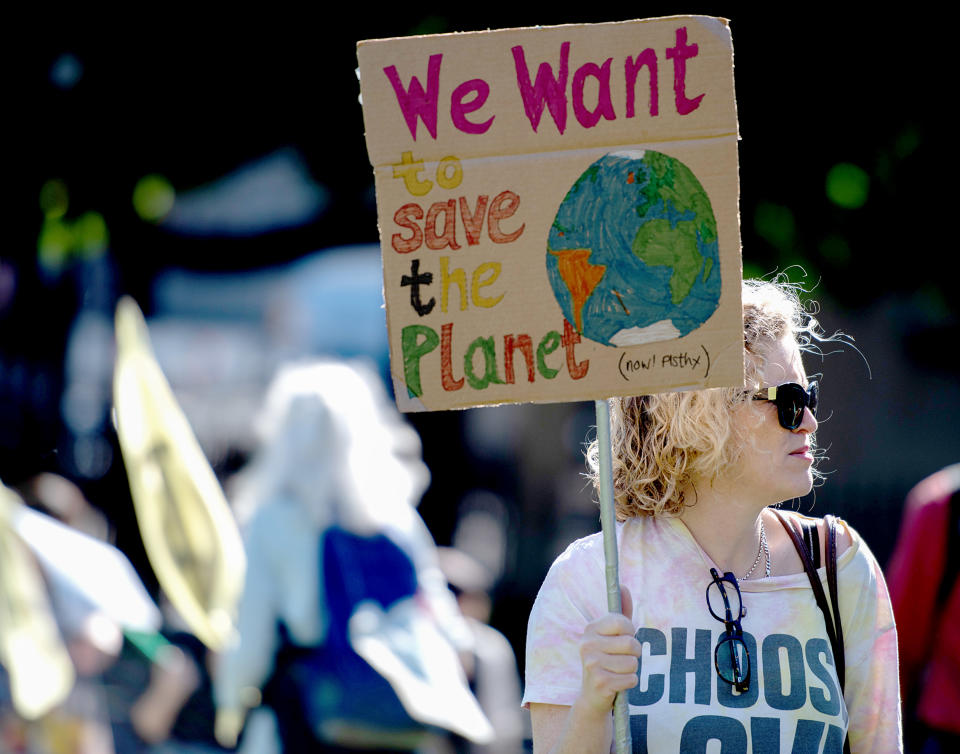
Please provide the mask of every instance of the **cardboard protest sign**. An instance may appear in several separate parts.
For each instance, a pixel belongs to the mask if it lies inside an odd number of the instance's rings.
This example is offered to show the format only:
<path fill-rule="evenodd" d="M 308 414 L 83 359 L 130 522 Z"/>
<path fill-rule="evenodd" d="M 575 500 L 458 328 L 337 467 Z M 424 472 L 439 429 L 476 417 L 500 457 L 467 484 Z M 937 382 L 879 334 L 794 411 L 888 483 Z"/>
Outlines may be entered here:
<path fill-rule="evenodd" d="M 737 126 L 730 31 L 725 20 L 706 17 L 676 17 L 617 23 L 503 30 L 359 42 L 358 54 L 367 147 L 375 171 L 392 373 L 399 407 L 405 411 L 446 409 L 507 402 L 579 400 L 680 389 L 742 384 L 741 272 L 738 207 Z"/>

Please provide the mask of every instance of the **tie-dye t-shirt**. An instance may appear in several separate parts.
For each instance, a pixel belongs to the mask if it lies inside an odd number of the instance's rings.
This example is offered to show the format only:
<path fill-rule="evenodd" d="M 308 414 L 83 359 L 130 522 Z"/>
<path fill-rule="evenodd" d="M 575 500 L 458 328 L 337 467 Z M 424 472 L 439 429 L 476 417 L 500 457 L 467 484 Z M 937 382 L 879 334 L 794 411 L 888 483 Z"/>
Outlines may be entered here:
<path fill-rule="evenodd" d="M 632 591 L 636 637 L 643 645 L 638 685 L 628 693 L 633 752 L 721 752 L 725 754 L 781 752 L 840 752 L 848 729 L 853 752 L 896 752 L 901 750 L 896 632 L 885 581 L 873 554 L 851 528 L 853 544 L 838 559 L 839 598 L 846 657 L 846 689 L 842 698 L 825 623 L 805 573 L 739 581 L 746 613 L 741 622 L 751 661 L 751 683 L 742 695 L 716 676 L 713 650 L 725 627 L 708 612 L 705 594 L 713 564 L 678 518 L 642 516 L 617 525 L 621 581 Z M 596 534 L 574 542 L 554 562 L 537 597 L 528 623 L 525 701 L 571 706 L 579 695 L 581 676 L 579 641 L 585 626 L 607 612 L 602 536 Z M 826 584 L 825 568 L 820 569 L 821 580 Z"/>

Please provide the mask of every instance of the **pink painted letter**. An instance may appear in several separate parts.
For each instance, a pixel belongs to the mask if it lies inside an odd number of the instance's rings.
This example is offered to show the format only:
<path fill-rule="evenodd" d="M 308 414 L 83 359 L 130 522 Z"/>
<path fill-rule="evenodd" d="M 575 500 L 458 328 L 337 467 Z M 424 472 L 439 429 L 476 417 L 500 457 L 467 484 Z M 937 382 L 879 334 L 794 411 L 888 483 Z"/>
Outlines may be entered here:
<path fill-rule="evenodd" d="M 439 79 L 442 54 L 430 55 L 428 66 L 428 81 L 426 93 L 416 75 L 411 78 L 409 89 L 404 88 L 395 66 L 389 66 L 383 69 L 396 94 L 399 105 L 412 136 L 416 141 L 417 120 L 418 116 L 422 119 L 431 136 L 437 139 L 437 119 L 439 88 Z"/>
<path fill-rule="evenodd" d="M 564 133 L 566 122 L 566 82 L 567 84 L 570 42 L 562 42 L 558 76 L 554 78 L 553 71 L 549 63 L 541 63 L 537 71 L 535 83 L 531 84 L 530 76 L 526 63 L 523 48 L 519 45 L 512 48 L 516 68 L 518 85 L 523 101 L 526 114 L 534 131 L 537 131 L 544 105 L 546 104 L 560 133 Z"/>
<path fill-rule="evenodd" d="M 629 56 L 626 58 L 625 65 L 626 93 L 626 117 L 630 118 L 635 116 L 635 90 L 637 76 L 641 67 L 647 65 L 649 74 L 649 112 L 651 116 L 658 116 L 658 84 L 657 57 L 653 49 L 647 48 L 637 56 L 636 60 Z"/>
<path fill-rule="evenodd" d="M 451 118 L 455 127 L 466 133 L 475 134 L 483 134 L 490 128 L 495 116 L 491 117 L 482 123 L 474 123 L 467 119 L 466 115 L 481 108 L 488 98 L 490 89 L 489 85 L 484 79 L 472 79 L 461 84 L 453 91 L 451 99 Z M 465 102 L 465 98 L 472 93 L 476 94 L 473 98 Z"/>
<path fill-rule="evenodd" d="M 583 127 L 590 128 L 596 125 L 602 115 L 606 120 L 614 120 L 616 116 L 612 104 L 610 88 L 610 71 L 612 58 L 608 58 L 601 67 L 593 63 L 586 63 L 575 72 L 572 84 L 572 92 L 574 113 L 578 121 Z M 584 105 L 584 94 L 585 80 L 589 75 L 597 79 L 599 88 L 597 106 L 591 111 Z"/>
<path fill-rule="evenodd" d="M 686 97 L 685 90 L 686 60 L 698 56 L 698 44 L 687 44 L 687 27 L 681 27 L 676 30 L 676 47 L 666 48 L 666 58 L 674 60 L 674 83 L 676 107 L 677 111 L 680 115 L 686 115 L 698 108 L 704 94 L 699 95 L 691 100 Z"/>

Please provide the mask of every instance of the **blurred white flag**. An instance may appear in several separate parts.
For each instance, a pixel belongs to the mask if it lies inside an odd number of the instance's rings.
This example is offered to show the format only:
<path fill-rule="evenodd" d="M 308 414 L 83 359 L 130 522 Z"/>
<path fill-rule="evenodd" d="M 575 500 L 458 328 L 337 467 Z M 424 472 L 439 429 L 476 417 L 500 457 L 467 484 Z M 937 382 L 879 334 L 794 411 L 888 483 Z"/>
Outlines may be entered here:
<path fill-rule="evenodd" d="M 212 650 L 221 650 L 234 634 L 237 605 L 242 591 L 246 562 L 238 527 L 219 484 L 151 349 L 146 324 L 136 302 L 126 297 L 119 302 L 116 315 L 117 360 L 114 377 L 114 396 L 118 437 L 146 553 L 163 590 L 192 632 Z"/>
<path fill-rule="evenodd" d="M 73 666 L 63 642 L 51 609 L 42 576 L 26 545 L 20 539 L 13 527 L 14 512 L 21 504 L 17 496 L 0 484 L 0 662 L 9 674 L 12 698 L 16 712 L 26 719 L 35 719 L 45 714 L 64 700 L 71 691 L 75 678 Z"/>

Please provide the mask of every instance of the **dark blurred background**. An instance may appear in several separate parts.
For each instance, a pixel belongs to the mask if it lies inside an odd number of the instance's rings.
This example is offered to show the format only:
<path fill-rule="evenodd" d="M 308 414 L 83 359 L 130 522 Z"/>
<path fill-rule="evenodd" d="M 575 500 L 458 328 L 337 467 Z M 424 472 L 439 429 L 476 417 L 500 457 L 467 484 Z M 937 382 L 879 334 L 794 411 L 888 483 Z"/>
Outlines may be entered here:
<path fill-rule="evenodd" d="M 226 480 L 253 447 L 250 420 L 278 363 L 321 353 L 367 356 L 387 370 L 373 176 L 364 145 L 355 52 L 357 39 L 514 26 L 607 21 L 686 12 L 731 18 L 740 127 L 741 228 L 745 275 L 785 271 L 821 302 L 823 327 L 852 334 L 861 355 L 848 348 L 806 365 L 822 376 L 826 482 L 799 508 L 843 515 L 864 534 L 882 564 L 890 557 L 906 492 L 920 478 L 960 457 L 956 258 L 945 140 L 937 138 L 952 91 L 945 77 L 950 45 L 926 16 L 870 16 L 838 9 L 750 11 L 732 3 L 607 3 L 595 9 L 568 12 L 502 5 L 445 4 L 436 12 L 412 10 L 410 4 L 302 12 L 267 5 L 247 16 L 232 8 L 219 14 L 156 6 L 150 14 L 64 17 L 55 11 L 9 30 L 19 50 L 8 72 L 17 95 L 5 112 L 18 137 L 8 142 L 6 238 L 0 259 L 0 479 L 11 485 L 41 471 L 56 471 L 75 481 L 113 523 L 117 540 L 152 588 L 156 584 L 143 554 L 110 419 L 113 308 L 119 295 L 132 294 L 147 314 L 158 357 L 218 473 Z M 419 509 L 439 544 L 485 536 L 482 521 L 500 521 L 506 535 L 489 558 L 502 569 L 491 622 L 509 636 L 521 659 L 527 612 L 548 565 L 567 542 L 599 527 L 592 491 L 582 478 L 584 441 L 592 435 L 593 403 L 489 408 L 409 416 L 420 433 L 433 481 Z"/>

